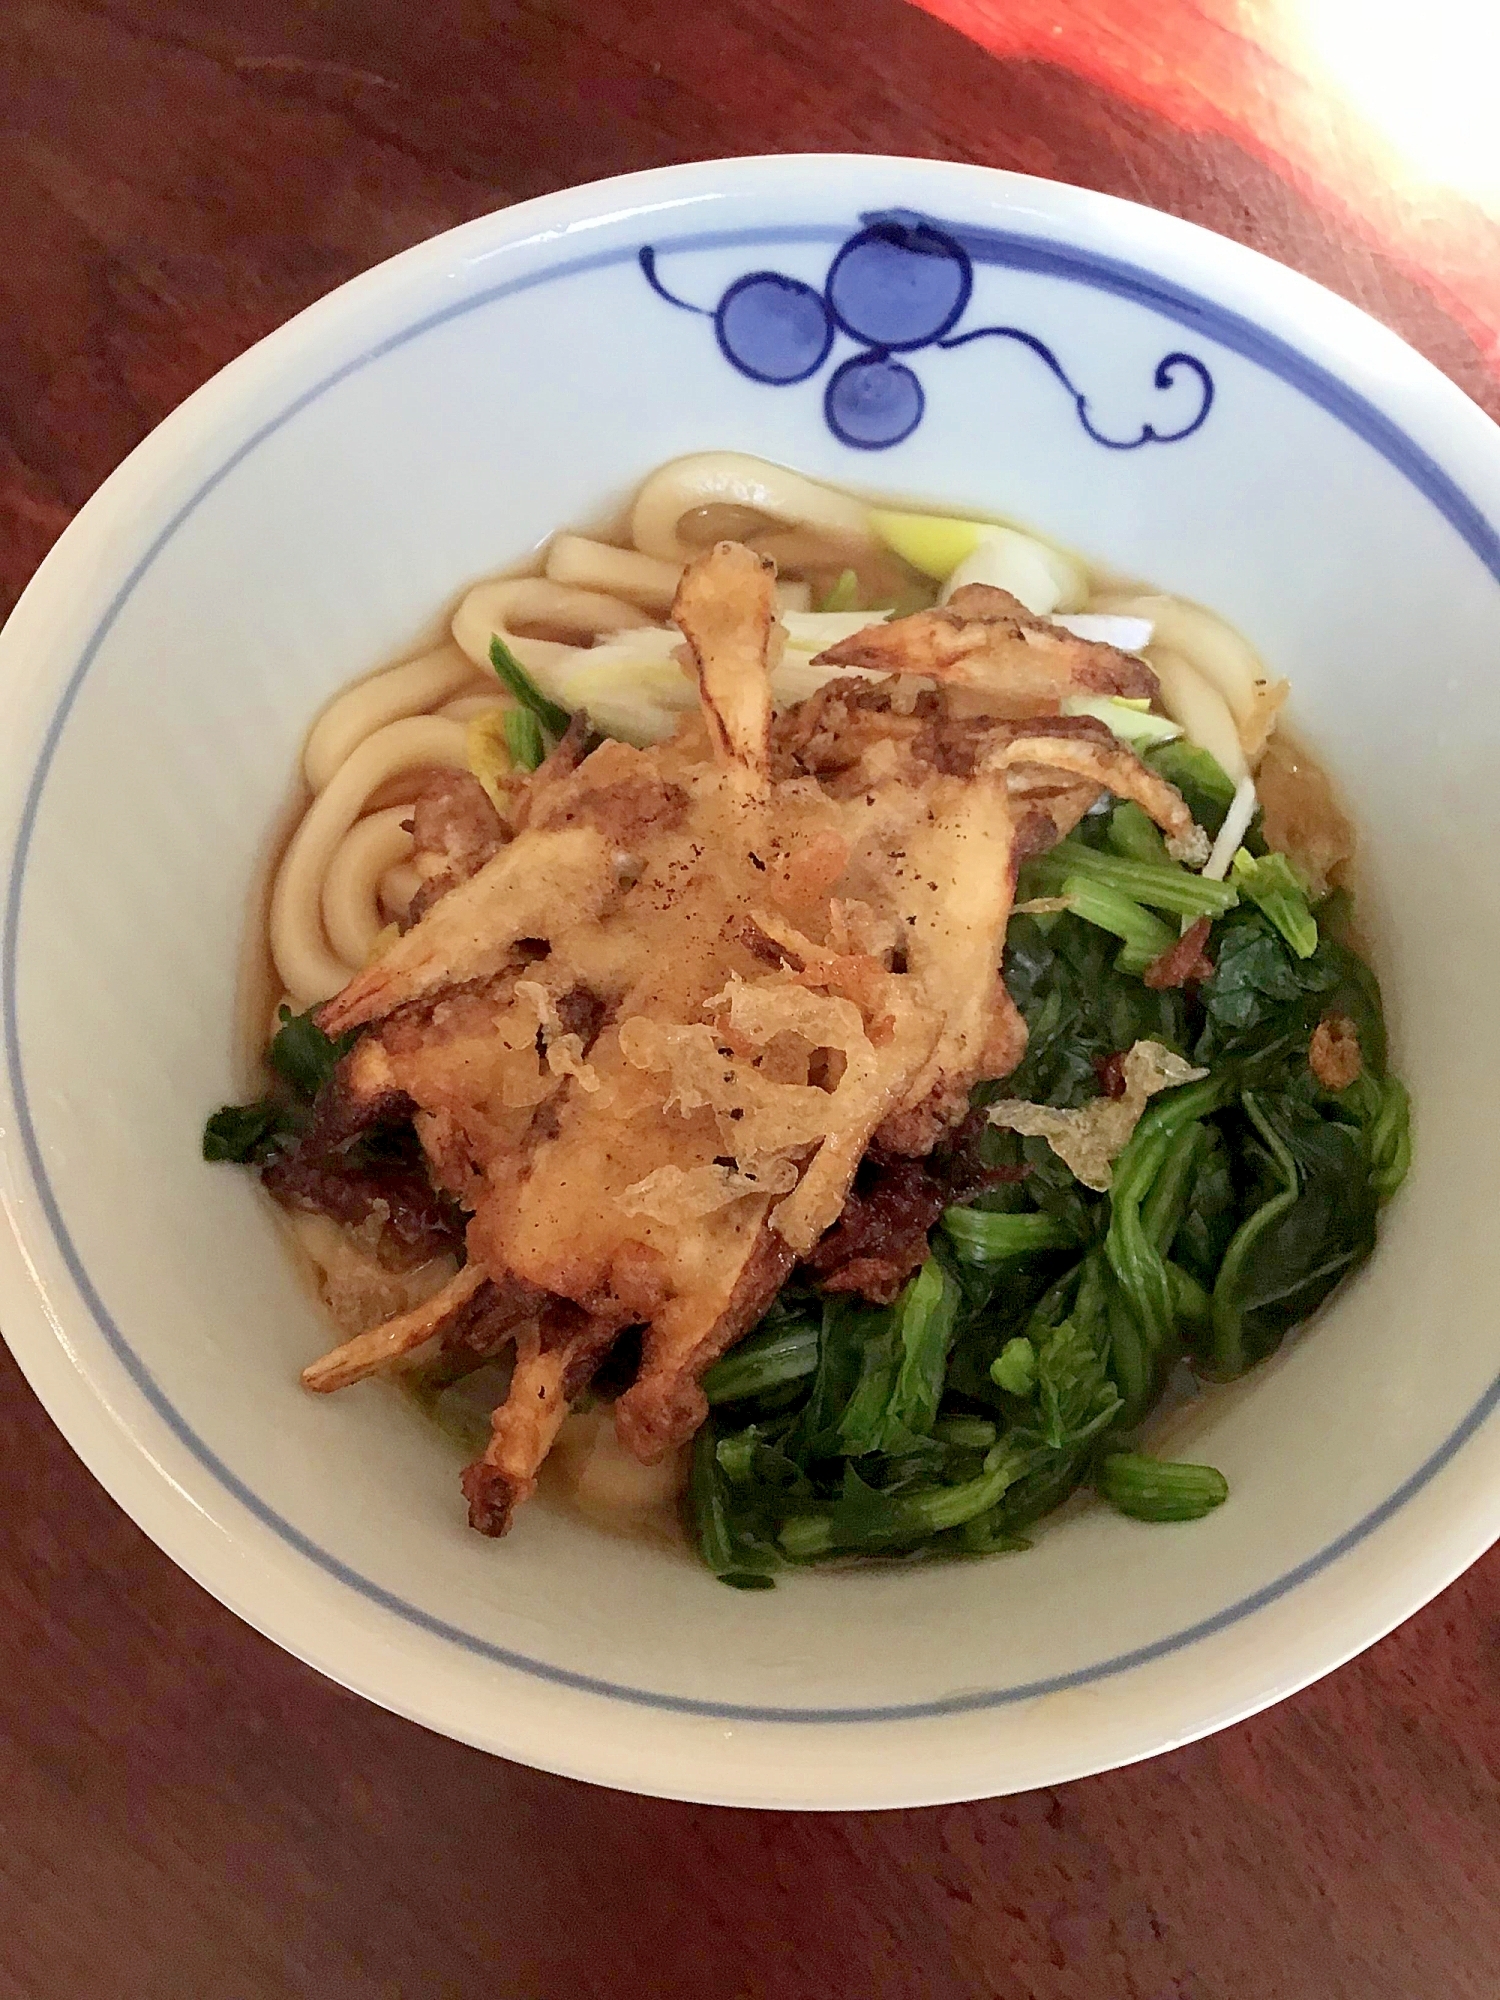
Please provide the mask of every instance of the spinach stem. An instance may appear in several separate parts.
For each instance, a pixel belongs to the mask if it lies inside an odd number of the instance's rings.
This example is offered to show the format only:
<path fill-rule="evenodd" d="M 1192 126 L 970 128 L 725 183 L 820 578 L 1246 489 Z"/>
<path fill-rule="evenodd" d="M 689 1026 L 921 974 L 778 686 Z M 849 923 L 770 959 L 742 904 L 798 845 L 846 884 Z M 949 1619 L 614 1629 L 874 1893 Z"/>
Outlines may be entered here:
<path fill-rule="evenodd" d="M 1282 1139 L 1270 1122 L 1254 1093 L 1247 1090 L 1241 1094 L 1241 1105 L 1267 1149 L 1283 1183 L 1281 1191 L 1251 1213 L 1232 1237 L 1217 1275 L 1212 1294 L 1213 1351 L 1214 1371 L 1222 1380 L 1241 1375 L 1246 1367 L 1241 1292 L 1259 1242 L 1296 1200 L 1300 1189 L 1296 1164 Z"/>
<path fill-rule="evenodd" d="M 1111 1218 L 1105 1250 L 1151 1352 L 1158 1356 L 1169 1348 L 1175 1316 L 1171 1282 L 1163 1253 L 1145 1226 L 1141 1209 L 1183 1130 L 1218 1107 L 1226 1087 L 1224 1080 L 1211 1077 L 1160 1096 L 1141 1118 L 1129 1142 L 1114 1164 L 1111 1186 Z"/>
<path fill-rule="evenodd" d="M 1122 1287 L 1111 1286 L 1108 1308 L 1110 1372 L 1121 1397 L 1121 1405 L 1116 1414 L 1115 1427 L 1124 1431 L 1132 1429 L 1143 1419 L 1153 1399 L 1155 1376 L 1152 1359 Z"/>
<path fill-rule="evenodd" d="M 1142 1223 L 1147 1234 L 1163 1257 L 1167 1255 L 1183 1219 L 1196 1175 L 1210 1140 L 1207 1128 L 1200 1122 L 1193 1122 L 1177 1134 L 1154 1184 L 1142 1207 Z"/>
<path fill-rule="evenodd" d="M 734 1570 L 739 1566 L 732 1538 L 720 1480 L 714 1425 L 711 1420 L 702 1424 L 694 1439 L 689 1489 L 690 1503 L 701 1554 L 708 1567 L 719 1574 Z"/>
<path fill-rule="evenodd" d="M 942 1224 L 961 1262 L 982 1266 L 1046 1250 L 1066 1247 L 1077 1242 L 1073 1231 L 1066 1222 L 1040 1211 L 999 1213 L 954 1206 L 943 1212 Z"/>
<path fill-rule="evenodd" d="M 1206 1465 L 1160 1460 L 1138 1453 L 1115 1453 L 1104 1458 L 1097 1481 L 1099 1492 L 1119 1511 L 1138 1520 L 1160 1522 L 1200 1519 L 1228 1498 L 1228 1483 L 1217 1469 Z"/>
<path fill-rule="evenodd" d="M 1155 866 L 1169 866 L 1169 858 L 1162 835 L 1141 807 L 1132 800 L 1118 802 L 1110 815 L 1106 831 L 1106 840 L 1111 851 L 1121 858 Z"/>
<path fill-rule="evenodd" d="M 1191 918 L 1222 916 L 1239 904 L 1239 892 L 1233 885 L 1205 879 L 1170 861 L 1144 861 L 1107 853 L 1067 838 L 1032 865 L 1050 876 L 1080 876 L 1148 907 Z"/>
<path fill-rule="evenodd" d="M 990 1510 L 1026 1470 L 1031 1457 L 1030 1450 L 995 1448 L 986 1463 L 990 1468 L 973 1479 L 954 1486 L 936 1488 L 896 1500 L 889 1531 L 863 1545 L 876 1548 L 894 1547 L 954 1528 Z M 777 1538 L 786 1555 L 798 1560 L 828 1553 L 838 1547 L 833 1507 L 799 1514 L 783 1522 Z"/>
<path fill-rule="evenodd" d="M 704 1373 L 701 1384 L 710 1406 L 744 1400 L 811 1375 L 818 1365 L 819 1331 L 816 1321 L 799 1319 L 784 1322 L 748 1337 Z"/>
<path fill-rule="evenodd" d="M 1126 894 L 1078 873 L 1070 873 L 1062 880 L 1061 891 L 1077 917 L 1120 938 L 1123 948 L 1116 961 L 1119 969 L 1138 975 L 1176 941 L 1172 930 Z"/>

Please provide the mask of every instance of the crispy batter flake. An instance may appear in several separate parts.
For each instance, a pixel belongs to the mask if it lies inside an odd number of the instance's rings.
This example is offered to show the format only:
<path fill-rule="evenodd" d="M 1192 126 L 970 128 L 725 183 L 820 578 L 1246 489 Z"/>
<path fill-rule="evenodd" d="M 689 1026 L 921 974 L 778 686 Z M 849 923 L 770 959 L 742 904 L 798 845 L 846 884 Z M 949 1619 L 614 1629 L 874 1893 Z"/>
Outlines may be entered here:
<path fill-rule="evenodd" d="M 1209 1071 L 1194 1067 L 1160 1043 L 1144 1039 L 1135 1043 L 1122 1059 L 1123 1093 L 1117 1097 L 1100 1097 L 1077 1109 L 1058 1109 L 1018 1099 L 1003 1099 L 989 1107 L 989 1120 L 995 1126 L 1029 1136 L 1041 1136 L 1084 1185 L 1102 1192 L 1110 1187 L 1113 1163 L 1129 1140 L 1151 1094 L 1204 1078 Z"/>

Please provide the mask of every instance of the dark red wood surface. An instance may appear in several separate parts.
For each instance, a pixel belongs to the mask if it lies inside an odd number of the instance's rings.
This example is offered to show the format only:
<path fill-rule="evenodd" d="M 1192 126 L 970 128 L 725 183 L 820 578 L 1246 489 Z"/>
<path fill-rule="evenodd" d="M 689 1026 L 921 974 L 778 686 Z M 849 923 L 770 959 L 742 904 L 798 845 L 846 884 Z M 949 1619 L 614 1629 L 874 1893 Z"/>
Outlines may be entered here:
<path fill-rule="evenodd" d="M 176 1572 L 74 1462 L 6 1358 L 0 1375 L 0 2000 L 461 2000 L 480 1993 L 544 2000 L 663 1994 L 699 2000 L 1439 2000 L 1491 2000 L 1500 1989 L 1500 1554 L 1370 1654 L 1269 1715 L 1144 1767 L 1006 1801 L 924 1812 L 808 1818 L 689 1808 L 612 1795 L 483 1758 L 378 1712 L 284 1657 Z M 1299 8 L 1327 24 L 1326 0 L 928 0 L 929 12 L 879 0 L 12 0 L 0 20 L 0 609 L 103 476 L 189 390 L 294 310 L 383 256 L 472 215 L 579 179 L 715 153 L 831 148 L 962 157 L 1087 183 L 1192 217 L 1307 270 L 1398 328 L 1493 412 L 1500 412 L 1500 229 L 1490 187 L 1424 158 L 1298 36 Z M 1435 33 L 1458 0 L 1411 9 L 1412 88 Z"/>

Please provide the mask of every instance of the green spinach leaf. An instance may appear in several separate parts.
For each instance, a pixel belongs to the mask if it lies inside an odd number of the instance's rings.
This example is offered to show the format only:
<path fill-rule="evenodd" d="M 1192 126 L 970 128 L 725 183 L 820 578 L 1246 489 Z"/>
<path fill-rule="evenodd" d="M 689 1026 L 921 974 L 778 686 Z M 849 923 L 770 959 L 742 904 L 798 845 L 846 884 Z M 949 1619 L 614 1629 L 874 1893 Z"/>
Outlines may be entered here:
<path fill-rule="evenodd" d="M 225 1106 L 210 1116 L 205 1125 L 202 1150 L 205 1161 L 259 1165 L 276 1154 L 295 1129 L 284 1111 L 267 1098 L 242 1106 Z"/>
<path fill-rule="evenodd" d="M 330 1039 L 316 1024 L 311 1010 L 295 1016 L 284 1004 L 278 1012 L 281 1025 L 271 1041 L 268 1057 L 273 1071 L 287 1083 L 299 1097 L 309 1104 L 330 1080 L 338 1063 L 352 1047 L 359 1034 L 357 1029 L 337 1039 Z"/>

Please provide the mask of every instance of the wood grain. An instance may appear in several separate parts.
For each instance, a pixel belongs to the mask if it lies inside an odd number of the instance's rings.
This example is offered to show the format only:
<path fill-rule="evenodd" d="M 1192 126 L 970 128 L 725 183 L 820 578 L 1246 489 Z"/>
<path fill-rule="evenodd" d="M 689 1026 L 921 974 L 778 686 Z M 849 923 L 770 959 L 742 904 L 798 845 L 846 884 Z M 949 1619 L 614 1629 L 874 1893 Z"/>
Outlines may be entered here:
<path fill-rule="evenodd" d="M 1500 1553 L 1371 1654 L 1265 1717 L 1142 1768 L 1008 1801 L 919 1813 L 802 1818 L 668 1806 L 547 1778 L 448 1744 L 342 1693 L 241 1626 L 147 1544 L 70 1456 L 6 1358 L 0 1367 L 0 1995 L 18 2000 L 428 2000 L 679 1994 L 698 2000 L 1053 2000 L 1491 2000 L 1500 1984 Z M 1181 0 L 1085 0 L 1048 20 L 1038 0 L 942 0 L 943 21 L 888 0 L 430 0 L 420 8 L 373 0 L 13 0 L 0 14 L 0 160 L 6 228 L 0 267 L 0 587 L 7 607 L 73 511 L 151 425 L 237 352 L 333 285 L 409 243 L 506 202 L 585 178 L 714 153 L 836 148 L 966 157 L 1094 185 L 1190 216 L 1309 271 L 1393 325 L 1497 413 L 1490 297 L 1463 273 L 1500 268 L 1496 222 L 1450 190 L 1437 255 L 1361 185 L 1366 141 L 1251 23 L 1259 10 Z"/>

